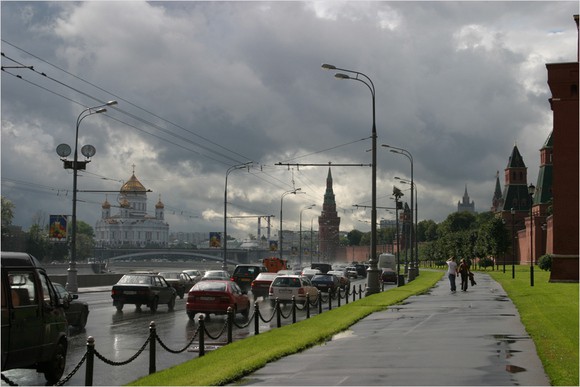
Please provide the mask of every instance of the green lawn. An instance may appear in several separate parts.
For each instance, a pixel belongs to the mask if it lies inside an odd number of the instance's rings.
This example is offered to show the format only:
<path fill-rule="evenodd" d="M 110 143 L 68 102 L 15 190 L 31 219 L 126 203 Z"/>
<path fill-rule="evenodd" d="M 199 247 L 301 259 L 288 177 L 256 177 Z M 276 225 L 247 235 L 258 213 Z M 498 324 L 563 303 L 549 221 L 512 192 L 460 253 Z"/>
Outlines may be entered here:
<path fill-rule="evenodd" d="M 558 385 L 579 386 L 579 283 L 549 283 L 549 273 L 541 270 L 536 267 L 534 271 L 534 287 L 530 286 L 530 266 L 516 266 L 515 279 L 512 279 L 511 265 L 504 274 L 501 266 L 499 271 L 487 271 L 494 279 L 500 283 L 517 308 L 523 324 L 535 343 L 537 351 L 552 385 Z"/>
<path fill-rule="evenodd" d="M 297 323 L 268 331 L 230 344 L 187 362 L 142 378 L 135 381 L 129 385 L 169 385 L 173 386 L 188 385 L 223 385 L 234 381 L 262 367 L 267 363 L 287 355 L 298 352 L 330 339 L 334 335 L 345 330 L 356 322 L 374 312 L 385 309 L 390 305 L 396 304 L 413 295 L 425 292 L 437 283 L 442 277 L 442 271 L 423 270 L 418 278 L 402 287 L 396 288 L 358 300 Z"/>

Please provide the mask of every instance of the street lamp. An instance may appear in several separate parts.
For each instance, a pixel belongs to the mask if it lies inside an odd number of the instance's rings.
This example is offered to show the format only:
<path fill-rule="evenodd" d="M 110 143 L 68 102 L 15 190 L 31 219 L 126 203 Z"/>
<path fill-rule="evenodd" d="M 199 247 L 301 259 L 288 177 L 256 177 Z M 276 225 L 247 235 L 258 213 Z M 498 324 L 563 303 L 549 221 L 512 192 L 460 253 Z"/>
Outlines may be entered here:
<path fill-rule="evenodd" d="M 511 226 L 512 230 L 512 278 L 513 280 L 515 277 L 515 238 L 514 234 L 515 220 L 514 221 L 515 215 L 515 208 L 512 207 L 510 213 L 511 211 L 511 218 L 512 222 Z"/>
<path fill-rule="evenodd" d="M 243 169 L 253 163 L 251 161 L 245 163 L 232 166 L 227 170 L 225 178 L 224 202 L 224 224 L 223 239 L 224 237 L 223 246 L 223 258 L 222 269 L 227 272 L 227 187 L 228 175 L 233 171 L 239 169 Z"/>
<path fill-rule="evenodd" d="M 404 276 L 400 276 L 400 246 L 399 223 L 399 217 L 398 213 L 399 207 L 399 200 L 403 193 L 395 185 L 393 188 L 393 195 L 395 199 L 396 228 L 397 252 L 396 258 L 397 266 L 397 286 L 404 286 Z"/>
<path fill-rule="evenodd" d="M 73 158 L 72 162 L 65 158 L 70 155 L 71 151 L 69 144 L 61 144 L 57 146 L 56 152 L 61 158 L 64 164 L 64 169 L 73 169 L 73 186 L 72 209 L 72 222 L 71 233 L 70 256 L 69 267 L 67 273 L 67 278 L 66 289 L 72 293 L 78 293 L 78 288 L 76 262 L 77 253 L 76 248 L 77 225 L 76 218 L 77 190 L 77 182 L 78 170 L 85 170 L 90 158 L 96 153 L 94 146 L 90 145 L 84 145 L 81 149 L 81 153 L 86 157 L 86 161 L 78 161 L 78 141 L 80 124 L 84 118 L 94 114 L 105 113 L 107 110 L 105 106 L 117 105 L 117 101 L 113 100 L 101 105 L 87 108 L 82 111 L 77 118 L 76 122 L 75 145 Z"/>
<path fill-rule="evenodd" d="M 376 184 L 377 162 L 376 148 L 377 134 L 376 128 L 375 99 L 376 94 L 374 85 L 371 79 L 366 75 L 360 72 L 341 68 L 328 64 L 324 64 L 320 67 L 324 69 L 344 71 L 355 75 L 354 77 L 341 73 L 336 73 L 335 76 L 338 79 L 348 79 L 361 82 L 369 88 L 372 98 L 372 153 L 372 161 L 371 165 L 372 169 L 371 188 L 371 207 L 371 256 L 369 262 L 370 266 L 368 270 L 368 284 L 366 290 L 366 296 L 380 292 L 379 279 L 379 274 L 377 254 L 377 231 L 376 226 L 377 216 L 376 199 L 377 201 Z M 364 77 L 366 81 L 362 79 L 358 77 Z"/>
<path fill-rule="evenodd" d="M 303 255 L 302 248 L 302 213 L 304 210 L 311 209 L 316 205 L 312 204 L 308 206 L 302 209 L 301 208 L 299 219 L 299 262 L 301 268 L 302 266 L 302 253 Z"/>
<path fill-rule="evenodd" d="M 280 258 L 282 261 L 283 257 L 283 234 L 282 230 L 283 224 L 283 199 L 286 195 L 291 194 L 296 194 L 302 189 L 300 188 L 295 188 L 297 189 L 290 190 L 283 193 L 281 197 L 280 212 L 280 221 L 279 240 L 279 244 Z"/>
<path fill-rule="evenodd" d="M 417 230 L 418 224 L 417 220 L 418 208 L 418 197 L 417 186 L 412 180 L 410 181 L 403 179 L 399 177 L 394 177 L 402 183 L 411 185 L 411 202 L 413 202 L 413 190 L 414 188 L 415 202 L 414 200 L 415 210 L 414 209 L 415 217 L 415 231 L 414 235 L 415 249 L 415 262 L 414 269 L 415 267 L 414 275 L 418 276 L 419 274 L 418 246 Z M 413 205 L 411 203 L 411 208 Z"/>
<path fill-rule="evenodd" d="M 535 186 L 531 182 L 528 187 L 528 191 L 530 199 L 530 286 L 534 287 L 534 269 L 533 248 L 533 214 L 532 210 L 533 206 L 533 198 L 535 191 Z"/>
<path fill-rule="evenodd" d="M 411 230 L 411 260 L 410 277 L 413 276 L 419 272 L 418 265 L 418 246 L 416 234 L 417 220 L 417 212 L 416 207 L 414 210 L 414 205 L 413 192 L 411 192 L 411 196 L 410 200 L 411 204 L 411 222 L 413 217 L 413 211 L 415 214 L 415 226 L 412 225 Z M 406 149 L 393 146 L 386 144 L 382 144 L 382 147 L 391 148 L 389 152 L 400 154 L 405 156 L 409 159 L 411 166 L 411 183 L 412 189 L 414 186 L 414 175 L 413 177 L 414 164 L 412 154 Z M 413 250 L 415 250 L 415 263 L 413 263 Z"/>

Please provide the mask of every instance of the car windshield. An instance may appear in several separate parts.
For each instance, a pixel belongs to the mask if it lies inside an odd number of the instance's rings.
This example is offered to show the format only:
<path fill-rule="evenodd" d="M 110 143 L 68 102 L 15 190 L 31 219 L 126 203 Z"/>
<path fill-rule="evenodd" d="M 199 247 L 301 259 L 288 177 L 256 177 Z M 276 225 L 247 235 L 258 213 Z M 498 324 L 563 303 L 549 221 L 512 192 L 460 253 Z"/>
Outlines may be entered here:
<path fill-rule="evenodd" d="M 151 277 L 147 275 L 135 275 L 131 274 L 133 275 L 124 275 L 118 282 L 118 284 L 150 284 L 151 282 Z"/>
<path fill-rule="evenodd" d="M 272 286 L 283 287 L 300 287 L 301 285 L 299 278 L 293 277 L 277 277 L 273 282 Z"/>
<path fill-rule="evenodd" d="M 238 266 L 237 268 L 236 266 L 235 273 L 238 274 L 255 274 L 260 272 L 259 268 L 258 267 L 250 266 Z"/>
<path fill-rule="evenodd" d="M 227 277 L 227 274 L 222 271 L 207 271 L 204 276 L 207 277 L 220 277 L 224 278 Z"/>
<path fill-rule="evenodd" d="M 200 282 L 193 287 L 191 291 L 226 291 L 226 283 L 222 282 L 216 282 L 206 281 L 208 282 L 203 281 L 205 282 Z"/>
<path fill-rule="evenodd" d="M 312 281 L 318 281 L 316 280 L 325 281 L 332 281 L 332 275 L 324 274 L 318 274 L 314 276 L 313 275 Z"/>

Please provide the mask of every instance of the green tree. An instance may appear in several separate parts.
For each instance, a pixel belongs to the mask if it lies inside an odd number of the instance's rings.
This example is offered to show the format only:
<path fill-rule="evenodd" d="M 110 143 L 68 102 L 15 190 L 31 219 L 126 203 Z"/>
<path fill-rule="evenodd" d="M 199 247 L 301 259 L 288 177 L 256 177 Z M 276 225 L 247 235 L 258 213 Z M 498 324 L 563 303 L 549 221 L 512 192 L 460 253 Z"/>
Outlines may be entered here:
<path fill-rule="evenodd" d="M 44 229 L 38 224 L 33 224 L 30 228 L 27 233 L 26 241 L 27 243 L 26 252 L 34 256 L 41 261 L 48 261 L 50 258 L 51 245 L 48 239 L 48 231 Z"/>
<path fill-rule="evenodd" d="M 352 246 L 356 246 L 360 245 L 363 234 L 361 231 L 354 229 L 347 234 L 348 244 L 348 245 Z"/>
<path fill-rule="evenodd" d="M 440 233 L 450 233 L 467 230 L 477 226 L 476 221 L 476 216 L 472 213 L 466 211 L 462 212 L 455 212 L 449 215 L 440 225 L 438 229 Z"/>
<path fill-rule="evenodd" d="M 1 196 L 1 222 L 2 234 L 5 234 L 5 229 L 11 225 L 14 217 L 14 210 L 15 206 L 11 201 L 3 196 Z"/>
<path fill-rule="evenodd" d="M 437 225 L 435 221 L 431 220 L 423 220 L 417 223 L 417 234 L 418 242 L 422 242 L 435 240 L 437 237 Z"/>

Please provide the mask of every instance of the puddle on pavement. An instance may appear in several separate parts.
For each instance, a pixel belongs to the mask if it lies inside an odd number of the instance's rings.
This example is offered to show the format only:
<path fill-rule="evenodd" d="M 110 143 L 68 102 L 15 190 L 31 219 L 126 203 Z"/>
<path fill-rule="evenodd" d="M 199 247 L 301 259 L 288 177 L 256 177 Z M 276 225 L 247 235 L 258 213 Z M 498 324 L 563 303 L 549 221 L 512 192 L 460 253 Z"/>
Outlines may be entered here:
<path fill-rule="evenodd" d="M 510 373 L 516 373 L 528 371 L 525 368 L 513 365 L 506 365 L 506 371 Z"/>
<path fill-rule="evenodd" d="M 354 332 L 352 330 L 348 330 L 339 333 L 333 336 L 331 340 L 337 340 L 352 337 L 354 336 Z"/>

